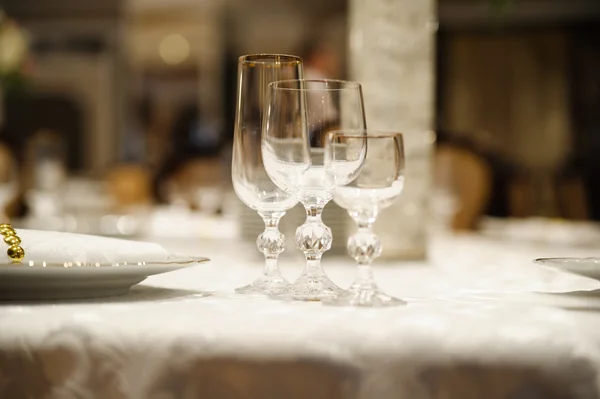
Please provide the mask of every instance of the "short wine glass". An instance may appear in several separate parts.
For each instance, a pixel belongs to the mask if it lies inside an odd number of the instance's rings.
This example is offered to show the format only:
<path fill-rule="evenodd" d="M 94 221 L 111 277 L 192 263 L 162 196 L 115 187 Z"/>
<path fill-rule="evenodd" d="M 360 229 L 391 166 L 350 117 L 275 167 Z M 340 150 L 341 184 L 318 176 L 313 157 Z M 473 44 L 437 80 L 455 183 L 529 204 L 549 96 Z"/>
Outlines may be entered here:
<path fill-rule="evenodd" d="M 276 185 L 288 193 L 295 195 L 305 208 L 307 216 L 305 223 L 296 229 L 296 245 L 305 254 L 306 266 L 296 281 L 276 296 L 280 299 L 289 300 L 319 301 L 323 298 L 336 296 L 343 292 L 339 287 L 332 282 L 322 269 L 321 258 L 324 252 L 330 249 L 333 237 L 330 228 L 323 223 L 321 216 L 324 207 L 332 199 L 334 186 L 333 176 L 325 170 L 325 140 L 329 132 L 340 129 L 366 129 L 361 85 L 355 82 L 335 80 L 287 80 L 270 84 L 270 95 L 265 117 L 263 136 L 263 157 L 267 172 Z"/>
<path fill-rule="evenodd" d="M 402 135 L 397 133 L 370 132 L 366 131 L 340 131 L 329 133 L 326 142 L 326 169 L 334 175 L 336 185 L 333 197 L 335 203 L 346 210 L 358 227 L 358 231 L 348 239 L 347 246 L 349 255 L 354 258 L 358 266 L 356 279 L 347 292 L 332 298 L 328 298 L 323 302 L 330 305 L 376 307 L 399 305 L 406 304 L 402 300 L 383 293 L 378 287 L 374 280 L 371 267 L 372 262 L 381 255 L 382 247 L 379 238 L 372 232 L 372 226 L 380 212 L 399 198 L 404 186 L 404 165 L 405 161 Z M 361 164 L 358 170 L 350 165 Z"/>
<path fill-rule="evenodd" d="M 285 247 L 284 235 L 278 230 L 279 222 L 286 212 L 298 203 L 297 197 L 281 189 L 273 183 L 266 173 L 261 152 L 261 139 L 263 116 L 269 83 L 279 80 L 302 77 L 302 62 L 300 57 L 275 54 L 258 54 L 239 57 L 238 69 L 237 105 L 232 160 L 232 180 L 234 189 L 240 200 L 260 215 L 265 223 L 265 230 L 257 239 L 257 247 L 265 255 L 265 264 L 263 274 L 251 284 L 236 289 L 235 292 L 241 294 L 268 294 L 282 289 L 289 285 L 280 272 L 278 265 L 278 257 Z"/>

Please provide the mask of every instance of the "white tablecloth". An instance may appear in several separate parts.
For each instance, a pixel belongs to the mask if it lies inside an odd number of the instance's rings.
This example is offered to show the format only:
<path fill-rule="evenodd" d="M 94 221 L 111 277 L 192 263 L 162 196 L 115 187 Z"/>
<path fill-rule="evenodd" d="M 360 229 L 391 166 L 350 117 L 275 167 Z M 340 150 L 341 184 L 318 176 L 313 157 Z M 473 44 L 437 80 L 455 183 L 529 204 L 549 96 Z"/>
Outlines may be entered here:
<path fill-rule="evenodd" d="M 530 262 L 531 258 L 546 256 L 592 256 L 589 250 L 496 243 L 488 239 L 467 236 L 438 238 L 434 242 L 429 263 L 379 264 L 375 274 L 383 289 L 408 300 L 408 306 L 388 309 L 329 308 L 317 303 L 287 303 L 232 295 L 232 289 L 257 277 L 261 264 L 251 245 L 225 241 L 205 242 L 164 242 L 171 250 L 212 257 L 211 263 L 151 278 L 124 297 L 75 303 L 45 304 L 0 304 L 0 398 L 108 398 L 112 399 L 245 398 L 594 398 L 600 395 L 597 379 L 600 363 L 599 300 L 561 294 L 545 295 L 527 293 L 532 290 L 559 292 L 575 288 L 588 290 L 600 288 L 600 283 L 539 268 Z M 331 277 L 343 287 L 352 282 L 353 268 L 350 259 L 324 258 L 324 264 Z M 291 279 L 301 270 L 301 259 L 289 252 L 284 259 L 284 273 Z"/>

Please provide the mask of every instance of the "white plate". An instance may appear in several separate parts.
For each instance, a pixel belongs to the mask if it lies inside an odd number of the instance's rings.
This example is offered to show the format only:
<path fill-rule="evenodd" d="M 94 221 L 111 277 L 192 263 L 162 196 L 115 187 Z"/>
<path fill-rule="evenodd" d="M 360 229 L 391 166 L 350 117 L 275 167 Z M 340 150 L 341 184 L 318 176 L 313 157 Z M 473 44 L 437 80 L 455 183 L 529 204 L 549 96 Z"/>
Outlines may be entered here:
<path fill-rule="evenodd" d="M 536 263 L 552 267 L 582 276 L 600 280 L 600 258 L 541 258 L 534 261 Z"/>
<path fill-rule="evenodd" d="M 143 261 L 132 263 L 101 264 L 97 263 L 87 264 L 78 262 L 61 264 L 44 262 L 30 262 L 19 264 L 0 262 L 0 300 L 83 299 L 106 297 L 120 295 L 127 293 L 131 287 L 143 281 L 149 276 L 168 272 L 195 265 L 210 260 L 207 258 L 176 255 L 170 255 L 167 261 Z"/>

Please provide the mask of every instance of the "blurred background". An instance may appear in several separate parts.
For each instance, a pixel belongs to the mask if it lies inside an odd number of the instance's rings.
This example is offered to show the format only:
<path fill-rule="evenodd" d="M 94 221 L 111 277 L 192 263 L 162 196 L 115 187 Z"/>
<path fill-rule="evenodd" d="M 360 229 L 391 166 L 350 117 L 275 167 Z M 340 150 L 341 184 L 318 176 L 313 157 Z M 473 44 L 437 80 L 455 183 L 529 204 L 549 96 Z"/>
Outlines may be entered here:
<path fill-rule="evenodd" d="M 173 229 L 174 215 L 185 215 L 185 221 L 203 220 L 202 234 L 217 236 L 236 228 L 237 199 L 232 195 L 229 166 L 234 123 L 237 59 L 242 54 L 261 52 L 291 53 L 304 57 L 307 77 L 353 78 L 348 61 L 351 0 L 0 0 L 0 171 L 0 205 L 5 218 L 23 226 L 113 235 L 131 235 L 150 230 L 158 233 Z M 435 49 L 430 60 L 434 74 L 434 117 L 426 124 L 436 133 L 431 213 L 455 230 L 480 230 L 484 221 L 501 218 L 600 221 L 600 1 L 592 0 L 439 0 L 426 26 L 414 27 L 434 31 Z"/>

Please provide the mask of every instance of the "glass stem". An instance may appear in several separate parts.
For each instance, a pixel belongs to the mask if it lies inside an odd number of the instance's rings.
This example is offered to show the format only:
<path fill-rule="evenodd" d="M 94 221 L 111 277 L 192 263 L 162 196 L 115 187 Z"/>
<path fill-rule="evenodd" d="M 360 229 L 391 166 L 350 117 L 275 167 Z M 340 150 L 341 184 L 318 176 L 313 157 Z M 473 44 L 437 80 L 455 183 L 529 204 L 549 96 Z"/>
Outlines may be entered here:
<path fill-rule="evenodd" d="M 370 262 L 369 264 L 358 264 L 357 269 L 357 273 L 355 281 L 353 284 L 355 286 L 372 286 L 374 283 L 373 275 Z"/>
<path fill-rule="evenodd" d="M 321 255 L 315 256 L 314 257 L 310 255 L 306 257 L 306 269 L 308 273 L 316 272 L 320 272 L 321 268 Z"/>
<path fill-rule="evenodd" d="M 278 256 L 276 255 L 270 257 L 265 255 L 265 264 L 263 272 L 264 275 L 269 277 L 271 276 L 275 276 L 279 275 L 278 258 Z"/>
<path fill-rule="evenodd" d="M 347 247 L 349 255 L 354 258 L 357 263 L 357 275 L 355 281 L 352 286 L 355 288 L 367 288 L 375 286 L 371 266 L 372 262 L 381 255 L 382 247 L 380 241 L 377 235 L 373 233 L 372 227 L 377 215 L 377 209 L 371 211 L 351 212 L 349 213 L 356 223 L 358 228 L 357 232 L 353 235 L 349 237 Z"/>
<path fill-rule="evenodd" d="M 285 248 L 285 240 L 284 235 L 278 230 L 279 222 L 286 212 L 258 212 L 265 224 L 265 230 L 261 233 L 257 239 L 257 248 L 265 255 L 265 264 L 263 272 L 265 276 L 278 276 L 280 273 L 278 265 L 278 255 L 283 252 Z"/>
<path fill-rule="evenodd" d="M 321 258 L 324 252 L 330 249 L 332 241 L 332 234 L 330 228 L 323 223 L 321 215 L 325 204 L 303 203 L 306 211 L 307 217 L 304 224 L 298 227 L 296 231 L 296 240 L 298 248 L 305 254 L 306 262 L 306 267 L 305 272 L 311 274 L 318 274 L 322 273 Z"/>

